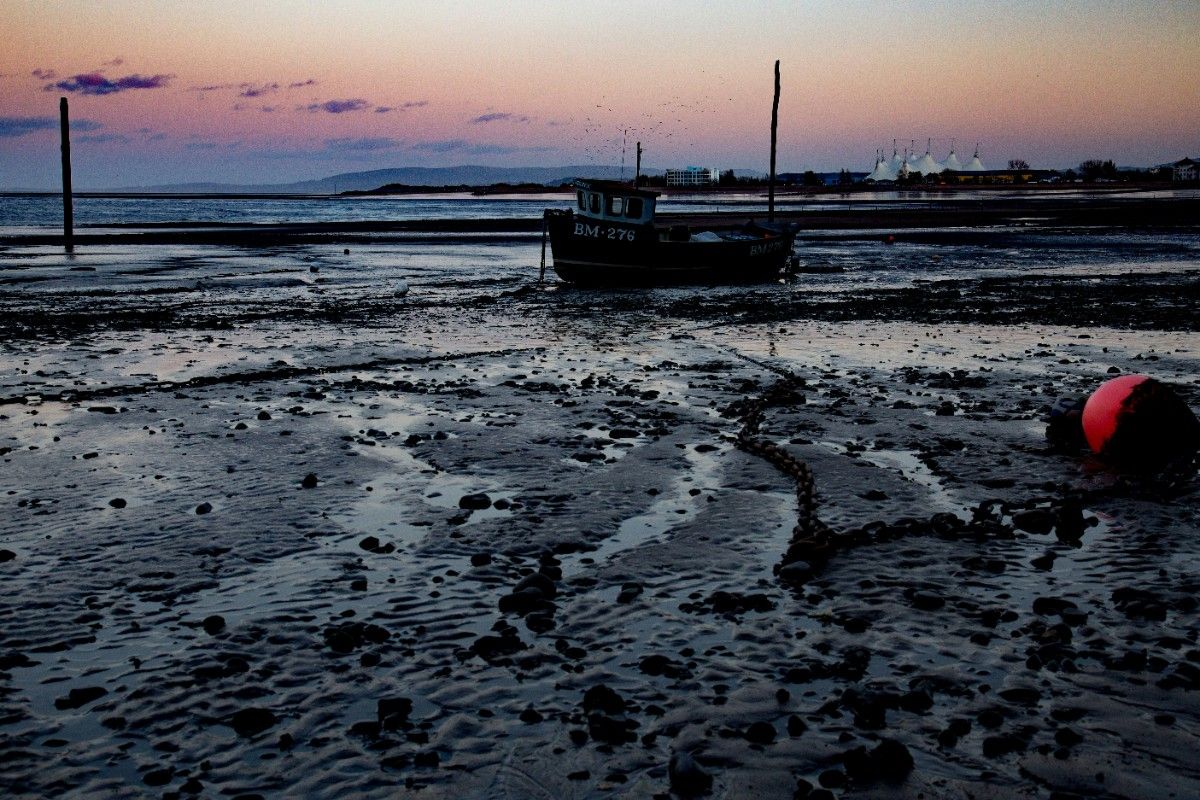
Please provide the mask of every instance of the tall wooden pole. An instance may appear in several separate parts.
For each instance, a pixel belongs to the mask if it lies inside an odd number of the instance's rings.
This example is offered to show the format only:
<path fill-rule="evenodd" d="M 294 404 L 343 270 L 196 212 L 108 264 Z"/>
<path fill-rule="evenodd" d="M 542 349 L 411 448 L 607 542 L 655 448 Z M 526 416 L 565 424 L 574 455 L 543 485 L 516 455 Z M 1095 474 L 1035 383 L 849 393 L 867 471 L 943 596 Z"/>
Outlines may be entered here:
<path fill-rule="evenodd" d="M 67 98 L 61 97 L 60 104 L 61 154 L 63 197 L 64 246 L 69 250 L 73 248 L 73 205 L 70 148 L 68 103 Z"/>
<path fill-rule="evenodd" d="M 774 70 L 774 93 L 771 121 L 770 175 L 769 180 L 769 222 L 774 222 L 774 207 L 776 172 L 776 154 L 778 111 L 780 92 L 780 61 L 776 60 Z"/>
<path fill-rule="evenodd" d="M 636 146 L 636 164 L 634 186 L 636 189 L 640 183 L 640 169 L 642 150 L 640 140 Z"/>

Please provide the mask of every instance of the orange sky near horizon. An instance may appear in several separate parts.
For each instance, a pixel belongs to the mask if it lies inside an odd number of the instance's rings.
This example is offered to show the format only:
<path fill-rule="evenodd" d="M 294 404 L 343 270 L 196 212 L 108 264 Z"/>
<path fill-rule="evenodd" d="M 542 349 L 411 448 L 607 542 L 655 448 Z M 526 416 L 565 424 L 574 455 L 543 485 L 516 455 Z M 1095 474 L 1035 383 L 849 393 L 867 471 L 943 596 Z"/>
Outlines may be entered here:
<path fill-rule="evenodd" d="M 1019 156 L 1038 166 L 1066 167 L 1086 158 L 1111 158 L 1122 164 L 1152 164 L 1200 153 L 1200 5 L 1164 2 L 665 3 L 566 3 L 284 2 L 37 2 L 1 0 L 6 40 L 0 51 L 0 187 L 54 185 L 56 133 L 46 125 L 61 94 L 70 98 L 73 118 L 87 127 L 76 134 L 82 181 L 102 185 L 211 180 L 277 182 L 373 168 L 471 163 L 502 165 L 620 163 L 622 131 L 645 142 L 648 167 L 695 165 L 765 169 L 773 59 L 781 59 L 780 170 L 870 169 L 876 148 L 933 137 L 935 156 L 943 158 L 953 139 L 967 156 L 979 141 L 986 161 L 997 166 Z M 97 74 L 110 83 L 98 94 L 72 83 L 73 76 Z"/>

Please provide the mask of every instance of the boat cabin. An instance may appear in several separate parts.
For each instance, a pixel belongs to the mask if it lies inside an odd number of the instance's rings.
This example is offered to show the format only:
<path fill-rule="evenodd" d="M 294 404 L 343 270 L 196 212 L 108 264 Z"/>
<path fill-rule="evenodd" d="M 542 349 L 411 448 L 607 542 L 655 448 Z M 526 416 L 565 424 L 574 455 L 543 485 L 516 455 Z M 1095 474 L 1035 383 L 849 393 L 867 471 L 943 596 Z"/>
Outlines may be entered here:
<path fill-rule="evenodd" d="M 660 193 L 635 188 L 615 181 L 577 180 L 574 184 L 576 191 L 576 214 L 587 218 L 630 225 L 649 225 L 654 218 L 656 199 Z"/>

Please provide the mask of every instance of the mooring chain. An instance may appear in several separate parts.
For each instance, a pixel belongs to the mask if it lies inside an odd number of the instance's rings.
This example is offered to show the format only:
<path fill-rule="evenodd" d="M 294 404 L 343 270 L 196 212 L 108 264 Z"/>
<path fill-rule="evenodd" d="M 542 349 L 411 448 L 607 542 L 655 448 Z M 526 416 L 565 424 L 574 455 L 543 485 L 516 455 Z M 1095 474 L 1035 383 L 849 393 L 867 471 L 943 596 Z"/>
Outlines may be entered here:
<path fill-rule="evenodd" d="M 783 578 L 803 582 L 810 572 L 824 563 L 836 549 L 832 531 L 818 519 L 815 512 L 814 475 L 809 465 L 776 444 L 759 436 L 765 409 L 769 406 L 783 403 L 795 398 L 797 389 L 803 386 L 803 380 L 786 371 L 783 377 L 757 398 L 745 400 L 742 408 L 743 425 L 737 436 L 737 445 L 740 449 L 762 458 L 795 481 L 798 509 L 798 518 L 788 549 L 774 571 Z M 801 567 L 786 568 L 801 562 L 808 565 L 808 569 Z"/>

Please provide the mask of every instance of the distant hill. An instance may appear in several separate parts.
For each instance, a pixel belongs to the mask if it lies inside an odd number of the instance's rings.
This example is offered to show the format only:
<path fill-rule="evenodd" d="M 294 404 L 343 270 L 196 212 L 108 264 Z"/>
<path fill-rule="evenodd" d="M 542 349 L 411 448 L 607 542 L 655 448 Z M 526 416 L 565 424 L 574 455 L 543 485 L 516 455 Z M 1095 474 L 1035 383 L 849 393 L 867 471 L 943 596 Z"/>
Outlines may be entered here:
<path fill-rule="evenodd" d="M 191 183 L 132 187 L 124 187 L 116 191 L 132 192 L 187 194 L 332 194 L 353 190 L 370 190 L 389 184 L 436 187 L 464 185 L 471 186 L 487 186 L 499 183 L 517 184 L 532 183 L 555 186 L 578 177 L 605 179 L 632 179 L 633 169 L 626 167 L 595 165 L 572 165 L 549 167 L 494 167 L 473 165 L 450 167 L 402 167 L 339 174 L 320 179 L 282 184 Z M 662 175 L 662 170 L 643 170 L 646 175 Z"/>

